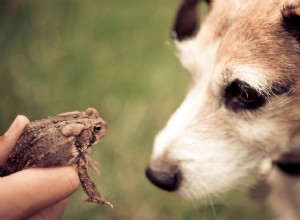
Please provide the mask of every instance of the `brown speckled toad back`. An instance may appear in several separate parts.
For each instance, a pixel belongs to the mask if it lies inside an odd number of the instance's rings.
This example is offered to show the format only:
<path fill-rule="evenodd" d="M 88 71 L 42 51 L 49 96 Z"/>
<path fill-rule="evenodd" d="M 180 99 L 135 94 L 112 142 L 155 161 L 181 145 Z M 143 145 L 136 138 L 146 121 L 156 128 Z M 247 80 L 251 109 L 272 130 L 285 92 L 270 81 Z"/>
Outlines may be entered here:
<path fill-rule="evenodd" d="M 107 129 L 107 124 L 99 115 L 96 109 L 89 107 L 86 111 L 82 112 L 77 111 L 60 114 L 56 116 L 31 122 L 25 128 L 15 147 L 14 147 L 7 160 L 0 170 L 0 176 L 5 176 L 29 167 L 52 167 L 73 164 L 77 167 L 81 184 L 88 197 L 85 201 L 112 206 L 112 204 L 108 202 L 101 196 L 87 170 L 87 163 L 91 162 L 94 169 L 96 162 L 90 158 L 88 151 L 91 146 L 97 143 L 106 135 Z"/>

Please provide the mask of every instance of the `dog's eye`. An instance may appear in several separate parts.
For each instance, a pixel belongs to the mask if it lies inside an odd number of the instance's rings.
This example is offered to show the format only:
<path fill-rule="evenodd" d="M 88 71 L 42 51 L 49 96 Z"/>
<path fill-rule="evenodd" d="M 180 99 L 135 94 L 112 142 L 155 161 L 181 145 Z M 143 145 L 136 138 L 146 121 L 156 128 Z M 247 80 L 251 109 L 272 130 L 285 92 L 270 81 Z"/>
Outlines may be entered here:
<path fill-rule="evenodd" d="M 225 101 L 225 105 L 229 108 L 235 111 L 244 110 L 253 110 L 257 109 L 262 106 L 266 103 L 266 99 L 264 95 L 263 95 L 253 88 L 248 84 L 244 82 L 238 81 L 240 80 L 236 80 L 230 84 L 225 90 L 225 96 L 224 94 Z"/>

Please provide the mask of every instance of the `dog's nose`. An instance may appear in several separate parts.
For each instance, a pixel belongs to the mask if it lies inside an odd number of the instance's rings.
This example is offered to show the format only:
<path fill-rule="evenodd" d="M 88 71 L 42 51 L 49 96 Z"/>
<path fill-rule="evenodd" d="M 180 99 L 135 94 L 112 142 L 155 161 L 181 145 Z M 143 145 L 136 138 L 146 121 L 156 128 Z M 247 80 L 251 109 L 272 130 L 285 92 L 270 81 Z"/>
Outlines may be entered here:
<path fill-rule="evenodd" d="M 174 191 L 179 187 L 180 179 L 180 174 L 179 172 L 175 170 L 166 172 L 167 171 L 160 171 L 154 170 L 149 167 L 147 167 L 146 170 L 146 176 L 153 184 L 162 189 L 169 191 Z"/>

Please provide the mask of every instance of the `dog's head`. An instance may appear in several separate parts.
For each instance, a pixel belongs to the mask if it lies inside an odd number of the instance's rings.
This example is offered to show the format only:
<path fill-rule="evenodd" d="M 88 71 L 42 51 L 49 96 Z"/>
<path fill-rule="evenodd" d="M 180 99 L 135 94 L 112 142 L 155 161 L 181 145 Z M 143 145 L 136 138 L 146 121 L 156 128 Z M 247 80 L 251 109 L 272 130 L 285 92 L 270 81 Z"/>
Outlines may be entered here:
<path fill-rule="evenodd" d="M 155 184 L 161 188 L 170 191 L 175 191 L 184 196 L 192 198 L 201 198 L 209 194 L 215 194 L 229 189 L 251 170 L 257 166 L 261 160 L 272 155 L 285 151 L 292 146 L 293 137 L 299 133 L 300 117 L 300 5 L 298 1 L 266 0 L 224 0 L 206 1 L 209 5 L 209 13 L 196 36 L 191 36 L 196 27 L 196 6 L 199 0 L 183 0 L 179 10 L 175 24 L 175 43 L 178 48 L 180 58 L 190 77 L 190 86 L 188 94 L 180 106 L 171 117 L 163 130 L 157 135 L 150 164 L 146 171 L 147 177 Z"/>

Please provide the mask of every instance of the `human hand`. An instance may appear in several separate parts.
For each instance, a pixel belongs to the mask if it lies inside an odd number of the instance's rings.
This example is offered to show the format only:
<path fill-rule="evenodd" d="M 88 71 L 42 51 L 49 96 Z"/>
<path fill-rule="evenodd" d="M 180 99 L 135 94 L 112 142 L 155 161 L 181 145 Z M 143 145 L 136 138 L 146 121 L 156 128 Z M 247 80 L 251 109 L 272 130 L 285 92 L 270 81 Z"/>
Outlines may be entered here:
<path fill-rule="evenodd" d="M 67 203 L 67 198 L 76 191 L 80 184 L 78 175 L 76 169 L 71 166 L 64 166 L 66 167 L 46 168 L 38 168 L 26 169 L 8 176 L 0 177 L 0 219 L 60 219 L 63 213 Z M 30 121 L 24 116 L 19 115 L 12 124 L 6 133 L 2 136 L 0 136 L 0 169 L 6 160 L 13 147 L 14 147 L 24 128 Z"/>

